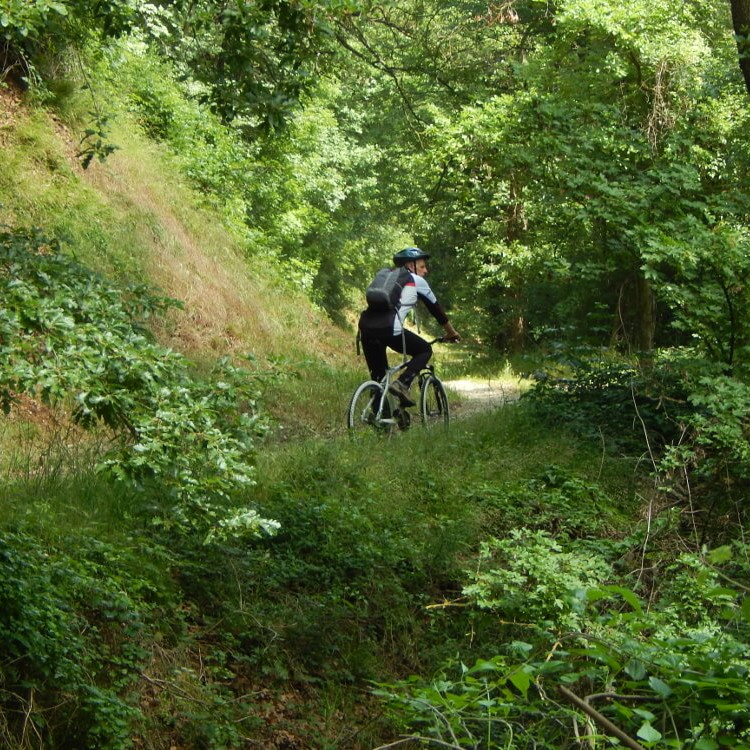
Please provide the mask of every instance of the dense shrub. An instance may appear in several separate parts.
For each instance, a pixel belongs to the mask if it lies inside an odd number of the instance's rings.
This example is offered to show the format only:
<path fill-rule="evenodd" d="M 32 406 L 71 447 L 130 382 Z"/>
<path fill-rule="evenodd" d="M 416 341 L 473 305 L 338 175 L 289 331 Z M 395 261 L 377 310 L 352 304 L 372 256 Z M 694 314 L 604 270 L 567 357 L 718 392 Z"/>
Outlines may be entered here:
<path fill-rule="evenodd" d="M 0 12 L 0 49 L 5 50 L 4 66 L 0 73 L 0 78 L 10 71 L 28 83 L 47 59 L 93 36 L 101 38 L 118 36 L 130 29 L 135 18 L 133 4 L 125 0 L 106 0 L 102 2 L 92 3 L 85 0 L 14 0 L 4 4 Z"/>
<path fill-rule="evenodd" d="M 131 747 L 132 726 L 140 711 L 131 696 L 148 653 L 145 643 L 153 636 L 148 623 L 155 604 L 152 595 L 162 586 L 156 581 L 124 575 L 122 553 L 111 546 L 80 538 L 73 556 L 62 550 L 43 546 L 36 538 L 20 531 L 0 533 L 0 674 L 2 678 L 0 705 L 8 723 L 7 734 L 19 737 L 31 730 L 46 747 L 99 747 L 114 750 Z"/>
<path fill-rule="evenodd" d="M 464 589 L 467 604 L 495 614 L 496 639 L 506 644 L 471 663 L 447 661 L 430 676 L 379 686 L 376 690 L 405 735 L 459 747 L 573 748 L 582 731 L 594 737 L 613 736 L 614 729 L 648 747 L 747 748 L 750 741 L 748 658 L 750 654 L 750 600 L 747 596 L 747 548 L 743 544 L 736 559 L 726 547 L 704 557 L 688 556 L 672 563 L 663 582 L 647 604 L 605 560 L 580 549 L 566 549 L 543 534 L 519 530 L 504 540 L 493 540 L 485 545 Z M 595 710 L 581 714 L 584 704 Z"/>
<path fill-rule="evenodd" d="M 212 538 L 274 528 L 247 506 L 232 508 L 232 496 L 254 482 L 254 441 L 268 426 L 258 407 L 258 388 L 247 372 L 226 360 L 219 361 L 212 372 L 201 378 L 180 355 L 153 342 L 144 324 L 149 315 L 173 303 L 140 286 L 124 289 L 105 280 L 63 254 L 60 243 L 31 231 L 0 229 L 0 291 L 5 305 L 0 313 L 0 405 L 7 414 L 21 393 L 69 409 L 74 420 L 86 428 L 102 423 L 116 432 L 115 446 L 100 463 L 114 478 L 140 487 L 155 482 L 164 501 L 153 512 L 168 527 Z"/>

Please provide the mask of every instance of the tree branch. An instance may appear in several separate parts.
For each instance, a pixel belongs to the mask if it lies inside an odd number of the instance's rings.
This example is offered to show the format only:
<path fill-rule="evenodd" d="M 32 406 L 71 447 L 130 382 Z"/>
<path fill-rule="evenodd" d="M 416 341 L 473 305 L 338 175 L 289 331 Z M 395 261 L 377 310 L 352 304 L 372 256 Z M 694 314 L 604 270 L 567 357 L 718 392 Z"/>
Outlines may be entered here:
<path fill-rule="evenodd" d="M 634 740 L 608 719 L 582 699 L 562 685 L 558 685 L 558 690 L 568 701 L 572 703 L 600 725 L 610 735 L 617 738 L 626 746 L 632 750 L 646 750 L 638 742 Z"/>

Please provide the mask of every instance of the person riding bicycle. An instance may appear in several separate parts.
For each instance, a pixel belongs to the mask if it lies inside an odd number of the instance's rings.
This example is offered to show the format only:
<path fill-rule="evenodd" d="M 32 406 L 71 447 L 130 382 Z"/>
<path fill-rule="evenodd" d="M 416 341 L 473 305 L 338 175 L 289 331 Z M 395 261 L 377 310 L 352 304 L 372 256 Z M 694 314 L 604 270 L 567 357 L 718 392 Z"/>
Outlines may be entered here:
<path fill-rule="evenodd" d="M 395 310 L 388 311 L 365 309 L 359 317 L 359 328 L 363 352 L 372 378 L 379 382 L 385 375 L 388 366 L 387 355 L 388 348 L 411 357 L 400 377 L 390 385 L 390 389 L 406 407 L 415 404 L 408 392 L 412 382 L 421 369 L 427 364 L 432 355 L 432 346 L 417 334 L 404 328 L 406 317 L 420 299 L 445 331 L 445 340 L 459 341 L 460 337 L 424 277 L 428 273 L 427 260 L 431 256 L 417 247 L 408 247 L 393 255 L 393 262 L 396 267 L 406 267 L 410 272 L 411 278 L 401 292 L 400 303 Z"/>

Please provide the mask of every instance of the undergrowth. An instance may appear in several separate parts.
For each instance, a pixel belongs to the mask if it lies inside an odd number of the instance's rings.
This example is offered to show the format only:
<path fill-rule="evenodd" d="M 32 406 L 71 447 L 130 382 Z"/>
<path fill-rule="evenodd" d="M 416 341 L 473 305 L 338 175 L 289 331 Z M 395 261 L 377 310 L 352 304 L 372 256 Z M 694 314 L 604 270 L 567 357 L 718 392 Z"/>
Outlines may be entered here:
<path fill-rule="evenodd" d="M 710 550 L 683 534 L 684 515 L 654 494 L 654 468 L 616 443 L 575 435 L 577 399 L 557 401 L 557 413 L 570 417 L 555 427 L 540 416 L 550 396 L 540 389 L 538 406 L 530 400 L 455 422 L 448 431 L 411 430 L 388 439 L 366 434 L 355 442 L 337 435 L 263 445 L 256 458 L 255 485 L 233 492 L 232 506 L 250 506 L 279 525 L 276 535 L 259 538 L 224 536 L 205 544 L 205 534 L 151 521 L 165 498 L 158 478 L 139 488 L 107 484 L 103 476 L 82 472 L 65 483 L 26 477 L 4 487 L 2 541 L 3 616 L 2 692 L 3 730 L 9 747 L 172 747 L 238 748 L 246 745 L 368 748 L 405 738 L 455 747 L 574 747 L 580 737 L 603 738 L 605 725 L 581 712 L 578 698 L 645 747 L 744 748 L 747 737 L 748 550 L 740 540 Z M 308 386 L 288 376 L 285 387 Z M 651 513 L 642 515 L 646 497 L 651 498 Z"/>
<path fill-rule="evenodd" d="M 459 618 L 472 617 L 479 659 L 465 648 L 430 672 L 379 685 L 377 691 L 402 729 L 402 741 L 454 747 L 567 748 L 616 738 L 631 747 L 746 748 L 750 745 L 747 678 L 750 667 L 750 599 L 747 595 L 750 552 L 743 534 L 745 510 L 737 500 L 737 488 L 745 486 L 744 431 L 716 415 L 727 411 L 722 401 L 706 394 L 706 363 L 666 353 L 648 368 L 592 357 L 560 376 L 546 377 L 522 404 L 546 422 L 554 418 L 563 434 L 589 445 L 601 444 L 604 456 L 612 452 L 635 455 L 640 434 L 646 472 L 634 495 L 640 504 L 619 517 L 607 486 L 555 465 L 523 482 L 491 487 L 491 506 L 497 510 L 471 566 L 466 566 L 459 595 L 445 607 L 461 607 Z M 724 391 L 735 405 L 743 402 L 745 389 L 728 377 Z M 713 472 L 722 465 L 729 493 L 719 499 Z"/>
<path fill-rule="evenodd" d="M 531 474 L 549 479 L 551 455 L 571 472 L 593 476 L 602 470 L 595 450 L 571 444 L 561 453 L 552 434 L 520 408 L 467 421 L 427 442 L 419 429 L 389 441 L 318 439 L 280 445 L 259 455 L 257 485 L 247 494 L 254 507 L 281 524 L 276 536 L 256 541 L 227 539 L 207 547 L 200 538 L 149 524 L 150 493 L 126 494 L 92 476 L 65 483 L 5 486 L 3 540 L 5 595 L 17 605 L 4 611 L 3 706 L 9 747 L 27 747 L 40 738 L 44 746 L 121 747 L 239 747 L 251 740 L 273 746 L 283 735 L 308 747 L 372 747 L 393 733 L 369 690 L 371 683 L 427 672 L 461 652 L 479 656 L 479 645 L 501 647 L 484 617 L 438 605 L 461 596 L 465 567 L 479 552 L 486 522 L 498 523 L 499 498 Z M 632 464 L 607 467 L 611 490 L 619 495 L 632 480 Z M 505 516 L 508 527 L 521 524 L 528 510 L 522 501 Z M 36 643 L 44 665 L 18 657 L 25 643 Z M 564 524 L 568 510 L 561 501 L 559 514 L 550 509 L 543 526 Z M 601 511 L 614 528 L 620 511 L 600 497 Z M 78 573 L 49 578 L 52 569 Z M 579 492 L 575 502 L 586 502 L 586 492 Z"/>

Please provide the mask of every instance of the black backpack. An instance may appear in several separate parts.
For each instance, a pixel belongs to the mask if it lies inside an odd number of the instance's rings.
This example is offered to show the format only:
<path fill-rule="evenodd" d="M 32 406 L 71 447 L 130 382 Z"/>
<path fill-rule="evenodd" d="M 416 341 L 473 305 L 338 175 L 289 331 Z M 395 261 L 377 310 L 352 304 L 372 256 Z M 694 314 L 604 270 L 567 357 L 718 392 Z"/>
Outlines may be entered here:
<path fill-rule="evenodd" d="M 372 282 L 368 287 L 365 293 L 368 309 L 376 311 L 390 311 L 398 308 L 402 291 L 405 285 L 411 281 L 411 273 L 405 266 L 394 269 L 383 268 L 379 270 Z"/>

